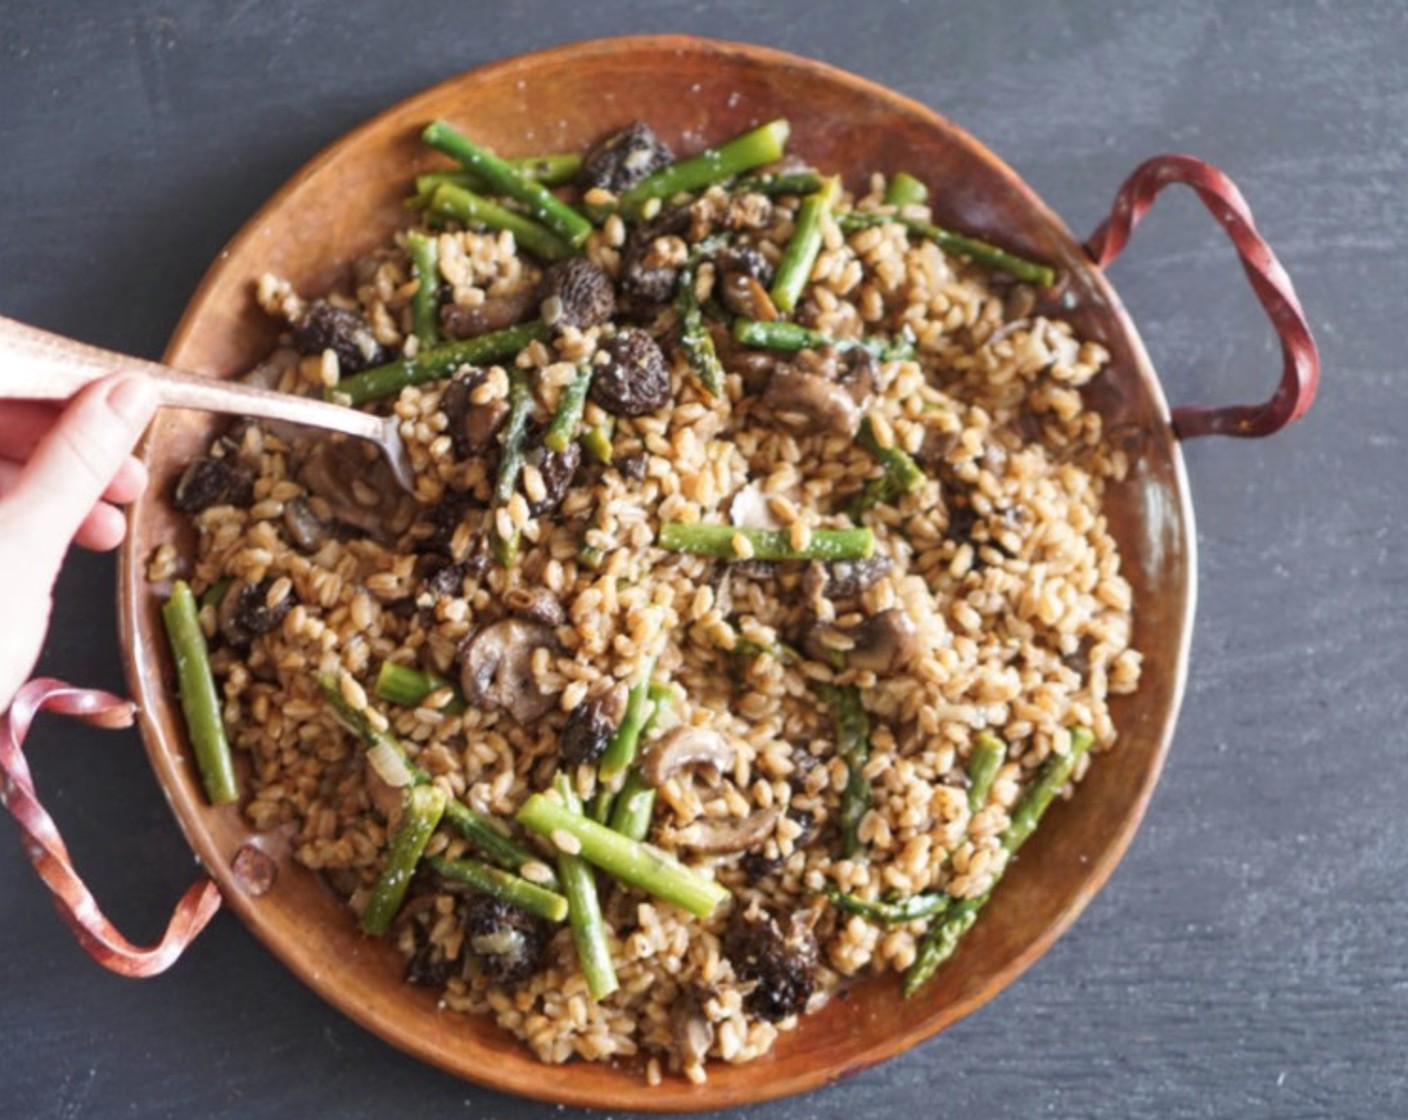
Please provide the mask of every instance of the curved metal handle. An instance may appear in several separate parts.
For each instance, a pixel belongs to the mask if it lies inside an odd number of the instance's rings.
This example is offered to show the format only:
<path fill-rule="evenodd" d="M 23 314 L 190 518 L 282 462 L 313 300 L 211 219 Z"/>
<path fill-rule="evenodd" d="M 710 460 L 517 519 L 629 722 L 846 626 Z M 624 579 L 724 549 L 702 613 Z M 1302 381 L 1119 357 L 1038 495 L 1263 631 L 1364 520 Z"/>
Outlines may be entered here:
<path fill-rule="evenodd" d="M 1281 342 L 1283 357 L 1282 378 L 1273 396 L 1263 404 L 1216 407 L 1185 407 L 1173 411 L 1173 426 L 1182 440 L 1212 434 L 1248 437 L 1270 435 L 1303 416 L 1313 402 L 1319 382 L 1320 366 L 1318 351 L 1291 280 L 1255 226 L 1251 211 L 1237 186 L 1216 167 L 1188 155 L 1172 154 L 1153 157 L 1139 166 L 1120 187 L 1108 219 L 1086 241 L 1085 251 L 1097 268 L 1105 269 L 1122 252 L 1134 228 L 1148 211 L 1159 193 L 1170 184 L 1183 183 L 1191 187 L 1234 244 L 1256 297 L 1268 315 Z"/>
<path fill-rule="evenodd" d="M 147 948 L 135 946 L 124 938 L 100 910 L 95 899 L 73 867 L 71 858 L 51 817 L 37 799 L 29 769 L 21 748 L 34 718 L 41 710 L 76 717 L 101 728 L 123 728 L 132 725 L 133 704 L 106 692 L 79 689 L 56 680 L 40 678 L 29 682 L 21 688 L 8 712 L 0 717 L 0 801 L 12 813 L 24 834 L 26 852 L 54 897 L 57 908 L 88 954 L 110 970 L 129 977 L 151 977 L 169 968 L 218 910 L 222 899 L 214 882 L 204 875 L 180 899 L 161 941 Z"/>

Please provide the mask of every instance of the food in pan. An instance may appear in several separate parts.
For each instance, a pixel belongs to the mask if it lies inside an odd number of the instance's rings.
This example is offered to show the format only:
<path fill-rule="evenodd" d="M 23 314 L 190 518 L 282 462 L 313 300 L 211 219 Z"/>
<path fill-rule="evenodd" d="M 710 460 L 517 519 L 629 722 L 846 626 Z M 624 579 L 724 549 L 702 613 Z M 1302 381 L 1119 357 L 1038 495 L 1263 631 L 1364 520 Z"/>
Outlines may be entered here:
<path fill-rule="evenodd" d="M 440 121 L 424 137 L 458 165 L 416 180 L 410 229 L 351 266 L 344 286 L 315 296 L 265 276 L 257 298 L 287 326 L 280 348 L 250 376 L 278 388 L 397 414 L 417 473 L 414 494 L 402 491 L 372 448 L 273 424 L 239 423 L 185 470 L 173 499 L 197 529 L 194 556 L 158 549 L 148 575 L 178 581 L 169 617 L 182 664 L 192 741 L 209 788 L 261 829 L 287 831 L 295 860 L 323 875 L 368 935 L 390 938 L 404 955 L 407 982 L 434 987 L 445 1009 L 491 1015 L 547 1062 L 643 1056 L 646 1077 L 753 1059 L 855 977 L 878 975 L 914 994 L 951 956 L 1041 816 L 1118 737 L 1106 701 L 1139 685 L 1130 593 L 1100 502 L 1127 464 L 1081 396 L 1107 355 L 1048 312 L 1053 269 L 934 223 L 926 186 L 911 174 L 873 175 L 855 191 L 785 152 L 787 122 L 774 121 L 685 159 L 642 121 L 575 153 L 504 162 Z"/>

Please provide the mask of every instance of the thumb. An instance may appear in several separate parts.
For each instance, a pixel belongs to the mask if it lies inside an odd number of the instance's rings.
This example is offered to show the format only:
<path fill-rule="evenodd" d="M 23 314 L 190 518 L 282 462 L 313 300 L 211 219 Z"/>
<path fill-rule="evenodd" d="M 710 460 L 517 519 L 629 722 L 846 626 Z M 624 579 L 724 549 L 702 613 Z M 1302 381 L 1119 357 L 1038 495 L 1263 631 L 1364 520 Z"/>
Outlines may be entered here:
<path fill-rule="evenodd" d="M 70 403 L 35 449 L 7 502 L 7 528 L 56 568 L 82 523 L 112 481 L 158 405 L 156 387 L 145 377 L 128 374 L 104 379 L 92 384 Z"/>

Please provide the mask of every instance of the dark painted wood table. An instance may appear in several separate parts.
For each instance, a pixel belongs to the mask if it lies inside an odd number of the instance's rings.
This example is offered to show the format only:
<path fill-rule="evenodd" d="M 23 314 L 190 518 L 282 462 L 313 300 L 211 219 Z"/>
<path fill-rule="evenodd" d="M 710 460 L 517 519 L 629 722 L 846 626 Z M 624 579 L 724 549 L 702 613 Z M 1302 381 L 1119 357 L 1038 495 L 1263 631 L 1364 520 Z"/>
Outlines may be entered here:
<path fill-rule="evenodd" d="M 1007 994 L 939 1039 L 846 1084 L 752 1112 L 770 1120 L 856 1116 L 1383 1117 L 1408 1115 L 1408 895 L 1408 684 L 1405 289 L 1408 236 L 1408 13 L 1401 4 L 946 4 L 613 2 L 377 3 L 372 0 L 279 4 L 117 0 L 108 4 L 0 5 L 0 312 L 135 354 L 156 356 L 207 263 L 256 206 L 318 148 L 390 101 L 479 62 L 567 40 L 636 31 L 688 31 L 770 44 L 845 66 L 934 106 L 996 149 L 1083 235 L 1100 219 L 1123 175 L 1148 154 L 1183 149 L 1218 163 L 1239 183 L 1298 286 L 1325 354 L 1324 392 L 1310 419 L 1267 443 L 1204 440 L 1188 450 L 1204 571 L 1187 704 L 1155 803 L 1123 866 L 1072 932 Z M 301 987 L 233 918 L 222 916 L 171 973 L 150 982 L 123 981 L 92 966 L 57 919 L 7 824 L 0 827 L 0 1115 L 18 1117 L 557 1116 L 558 1109 L 500 1097 L 415 1064 L 345 1020 Z M 1176 401 L 1223 402 L 1268 392 L 1277 350 L 1226 244 L 1190 196 L 1166 197 L 1113 272 Z M 104 905 L 135 937 L 152 937 L 196 868 L 134 737 L 76 732 L 48 723 L 33 742 L 36 777 Z M 121 688 L 110 561 L 75 555 L 61 578 L 56 623 L 40 668 L 84 683 Z"/>

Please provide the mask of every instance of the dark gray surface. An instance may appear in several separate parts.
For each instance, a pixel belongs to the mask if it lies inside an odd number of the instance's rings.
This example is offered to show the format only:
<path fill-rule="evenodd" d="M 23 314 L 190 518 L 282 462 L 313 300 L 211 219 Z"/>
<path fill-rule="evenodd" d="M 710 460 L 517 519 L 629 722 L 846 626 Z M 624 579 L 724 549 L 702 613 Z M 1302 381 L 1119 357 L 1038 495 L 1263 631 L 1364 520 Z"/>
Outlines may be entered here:
<path fill-rule="evenodd" d="M 395 99 L 483 61 L 572 39 L 643 30 L 682 30 L 766 43 L 839 64 L 930 104 L 994 147 L 1080 233 L 1096 225 L 1121 178 L 1148 154 L 1183 149 L 1218 163 L 1237 180 L 1297 284 L 1325 354 L 1325 389 L 1309 420 L 1264 444 L 1204 441 L 1188 449 L 1202 557 L 1201 604 L 1186 706 L 1161 788 L 1124 864 L 1072 932 L 1001 999 L 936 1040 L 847 1084 L 751 1112 L 771 1120 L 879 1115 L 1385 1117 L 1408 1113 L 1408 965 L 1404 962 L 1408 695 L 1404 430 L 1408 417 L 1403 350 L 1408 21 L 1402 5 L 1127 4 L 949 5 L 618 3 L 600 0 L 564 15 L 547 3 L 127 3 L 0 6 L 0 312 L 136 354 L 156 356 L 207 263 L 258 204 L 320 146 Z M 352 1025 L 303 988 L 230 916 L 221 916 L 176 969 L 152 982 L 121 981 L 88 962 L 57 919 L 8 826 L 0 824 L 0 1114 L 17 1117 L 398 1116 L 549 1117 L 559 1110 L 500 1097 L 419 1066 Z M 1215 402 L 1261 394 L 1272 384 L 1277 352 L 1228 248 L 1190 197 L 1166 197 L 1112 273 L 1177 401 Z M 33 741 L 37 781 L 103 902 L 133 937 L 152 937 L 196 868 L 133 736 L 86 734 L 47 723 Z M 121 688 L 108 560 L 75 556 L 61 579 L 57 622 L 41 668 L 83 683 Z"/>

